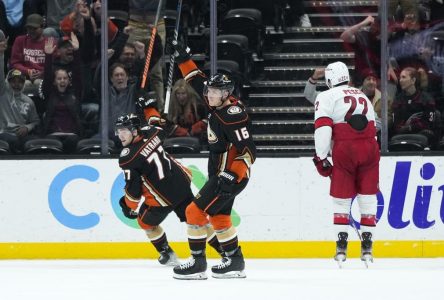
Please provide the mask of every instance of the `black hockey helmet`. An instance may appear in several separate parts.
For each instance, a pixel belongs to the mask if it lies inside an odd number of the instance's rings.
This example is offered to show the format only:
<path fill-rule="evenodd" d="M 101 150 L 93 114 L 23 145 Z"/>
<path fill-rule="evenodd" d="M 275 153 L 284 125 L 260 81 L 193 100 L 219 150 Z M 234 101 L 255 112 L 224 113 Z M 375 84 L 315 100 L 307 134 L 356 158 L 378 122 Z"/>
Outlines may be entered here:
<path fill-rule="evenodd" d="M 135 114 L 130 114 L 126 115 L 119 116 L 115 123 L 115 131 L 117 136 L 117 130 L 119 129 L 126 128 L 130 130 L 130 131 L 137 130 L 139 131 L 141 127 L 141 122 L 139 117 Z"/>
<path fill-rule="evenodd" d="M 204 82 L 205 86 L 204 93 L 206 96 L 207 92 L 207 88 L 209 87 L 222 90 L 225 90 L 229 92 L 229 95 L 231 95 L 234 89 L 234 84 L 233 82 L 227 75 L 219 73 L 214 74 L 216 75 L 211 76 L 208 80 Z"/>

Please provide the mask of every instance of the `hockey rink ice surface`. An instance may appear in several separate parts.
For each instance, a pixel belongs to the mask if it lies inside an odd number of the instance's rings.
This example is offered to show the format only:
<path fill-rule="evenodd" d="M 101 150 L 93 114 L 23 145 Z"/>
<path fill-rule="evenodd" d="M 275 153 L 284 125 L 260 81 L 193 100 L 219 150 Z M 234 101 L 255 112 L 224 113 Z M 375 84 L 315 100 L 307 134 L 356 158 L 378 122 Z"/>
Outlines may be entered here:
<path fill-rule="evenodd" d="M 410 299 L 443 299 L 444 258 L 434 259 L 376 259 L 367 270 L 359 259 L 350 259 L 345 262 L 343 269 L 339 269 L 336 263 L 331 259 L 246 259 L 246 279 L 215 279 L 211 277 L 210 267 L 219 261 L 213 259 L 209 260 L 208 280 L 199 281 L 176 280 L 172 278 L 172 268 L 161 266 L 154 260 L 0 260 L 0 299 L 5 300 L 31 299 L 62 300 L 70 299 L 83 300 L 117 299 L 121 300 L 132 299 L 213 299 L 298 299 L 303 300 L 320 299 L 324 300 L 389 299 L 403 300 Z"/>

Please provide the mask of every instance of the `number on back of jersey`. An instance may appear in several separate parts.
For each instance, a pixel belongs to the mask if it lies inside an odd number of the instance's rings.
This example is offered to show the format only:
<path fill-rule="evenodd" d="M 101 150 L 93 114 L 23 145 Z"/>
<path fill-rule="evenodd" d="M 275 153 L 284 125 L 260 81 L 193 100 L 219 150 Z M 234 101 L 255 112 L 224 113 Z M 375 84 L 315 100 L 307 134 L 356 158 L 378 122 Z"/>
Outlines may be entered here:
<path fill-rule="evenodd" d="M 249 138 L 250 136 L 248 131 L 246 127 L 242 127 L 242 128 L 234 130 L 235 133 L 238 140 L 239 141 L 245 140 Z"/>

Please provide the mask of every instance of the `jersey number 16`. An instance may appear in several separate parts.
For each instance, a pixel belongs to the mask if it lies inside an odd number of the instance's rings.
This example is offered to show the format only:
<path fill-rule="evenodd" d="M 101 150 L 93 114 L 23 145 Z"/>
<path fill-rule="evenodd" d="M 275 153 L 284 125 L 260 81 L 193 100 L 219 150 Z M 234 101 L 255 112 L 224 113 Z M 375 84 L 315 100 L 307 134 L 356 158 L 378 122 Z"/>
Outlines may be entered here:
<path fill-rule="evenodd" d="M 248 139 L 249 137 L 249 133 L 246 127 L 245 127 L 238 129 L 234 130 L 235 133 L 238 140 L 239 141 L 241 141 L 243 139 Z"/>

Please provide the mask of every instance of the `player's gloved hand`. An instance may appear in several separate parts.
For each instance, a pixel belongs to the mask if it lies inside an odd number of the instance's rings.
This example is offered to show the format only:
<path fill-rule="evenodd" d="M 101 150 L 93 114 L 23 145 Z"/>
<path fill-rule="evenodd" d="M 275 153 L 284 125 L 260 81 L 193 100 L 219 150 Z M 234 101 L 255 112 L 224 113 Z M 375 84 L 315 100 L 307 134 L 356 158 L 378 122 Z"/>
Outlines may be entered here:
<path fill-rule="evenodd" d="M 152 116 L 147 119 L 147 124 L 150 126 L 162 127 L 166 125 L 167 124 L 167 120 L 161 117 L 156 116 Z"/>
<path fill-rule="evenodd" d="M 119 201 L 119 205 L 121 206 L 122 211 L 125 216 L 126 217 L 130 219 L 136 219 L 138 215 L 138 213 L 130 208 L 131 207 L 128 207 L 125 201 L 125 197 L 123 196 L 122 196 Z"/>
<path fill-rule="evenodd" d="M 319 174 L 324 177 L 329 177 L 332 173 L 333 167 L 332 165 L 327 158 L 323 159 L 320 159 L 316 154 L 313 159 L 313 161 L 316 167 Z"/>
<path fill-rule="evenodd" d="M 152 107 L 157 109 L 157 99 L 153 98 L 146 97 L 145 95 L 139 94 L 136 100 L 136 105 L 138 105 L 142 110 L 146 108 Z"/>
<path fill-rule="evenodd" d="M 180 41 L 173 40 L 169 40 L 167 44 L 167 48 L 169 45 L 170 49 L 170 53 L 172 53 L 175 57 L 176 62 L 179 64 L 184 62 L 190 59 L 191 55 L 190 48 Z"/>
<path fill-rule="evenodd" d="M 237 184 L 238 175 L 233 172 L 229 171 L 222 171 L 218 176 L 218 180 L 216 190 L 217 195 L 220 197 L 224 198 L 229 197 L 232 195 L 234 186 Z"/>

